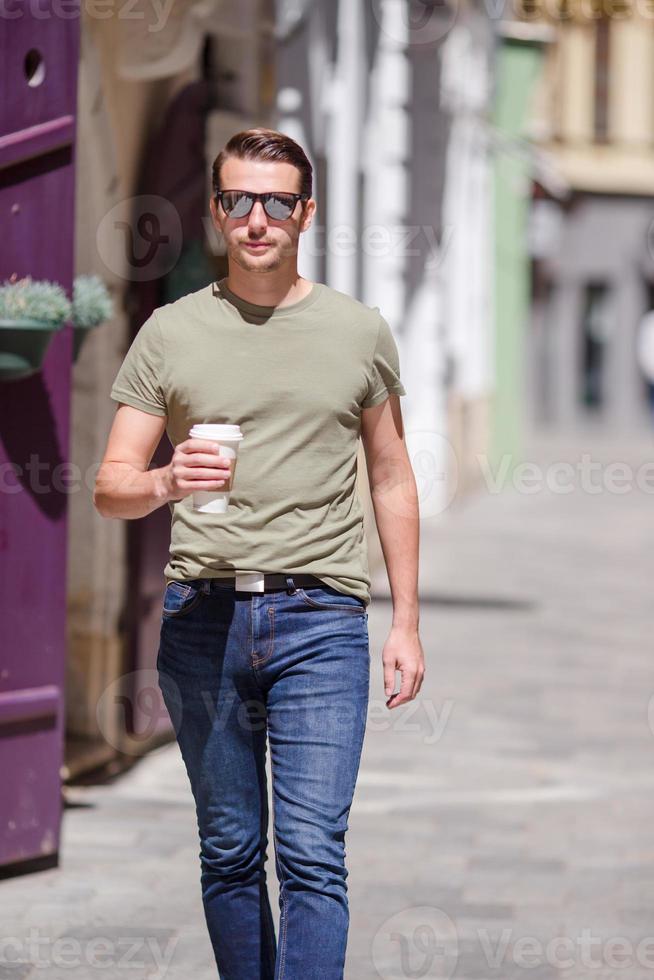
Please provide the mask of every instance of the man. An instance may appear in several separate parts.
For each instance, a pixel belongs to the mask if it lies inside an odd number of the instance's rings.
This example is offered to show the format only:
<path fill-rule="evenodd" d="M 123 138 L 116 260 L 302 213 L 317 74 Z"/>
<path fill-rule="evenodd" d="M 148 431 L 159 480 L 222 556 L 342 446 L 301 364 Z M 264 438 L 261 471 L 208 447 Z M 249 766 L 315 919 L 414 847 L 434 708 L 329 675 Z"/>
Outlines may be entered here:
<path fill-rule="evenodd" d="M 167 503 L 173 520 L 157 664 L 163 698 L 173 721 L 195 800 L 200 840 L 202 899 L 220 976 L 232 980 L 337 980 L 343 976 L 349 919 L 344 842 L 364 738 L 370 671 L 368 628 L 369 579 L 361 505 L 356 492 L 357 444 L 363 440 L 373 503 L 392 593 L 394 619 L 382 656 L 387 706 L 393 709 L 417 696 L 425 664 L 417 626 L 418 511 L 416 487 L 404 440 L 399 395 L 404 394 L 394 339 L 380 312 L 322 284 L 307 281 L 297 274 L 298 240 L 315 215 L 311 166 L 301 147 L 285 135 L 265 128 L 235 134 L 214 162 L 211 214 L 228 247 L 228 277 L 155 310 L 136 335 L 110 393 L 119 404 L 95 487 L 94 504 L 102 516 L 135 519 Z M 280 936 L 277 944 L 266 885 L 268 798 L 265 762 L 270 743 L 275 858 L 280 887 Z M 210 440 L 187 437 L 191 425 L 204 422 L 239 424 L 244 435 L 233 470 Z M 211 514 L 193 511 L 192 491 L 219 489 L 233 477 L 228 512 Z M 175 450 L 170 463 L 159 469 L 147 469 L 165 428 Z M 400 692 L 393 693 L 396 668 L 401 674 Z"/>

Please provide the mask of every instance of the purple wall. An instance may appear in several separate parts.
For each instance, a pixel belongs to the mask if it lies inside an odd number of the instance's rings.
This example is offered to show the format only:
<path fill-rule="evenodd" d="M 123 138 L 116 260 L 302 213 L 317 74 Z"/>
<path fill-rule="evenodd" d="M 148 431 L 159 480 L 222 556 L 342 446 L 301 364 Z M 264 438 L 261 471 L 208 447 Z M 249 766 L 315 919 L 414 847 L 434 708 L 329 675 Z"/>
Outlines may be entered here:
<path fill-rule="evenodd" d="M 3 777 L 0 798 L 0 867 L 31 858 L 54 864 L 58 850 L 61 813 L 60 770 L 63 752 L 66 601 L 67 494 L 62 487 L 61 463 L 68 461 L 72 330 L 69 326 L 54 336 L 42 372 L 20 381 L 0 382 L 0 769 Z M 3 20 L 0 35 L 0 280 L 14 273 L 59 281 L 71 296 L 74 261 L 74 144 L 80 19 L 70 4 L 50 9 L 44 0 L 38 6 L 39 19 L 32 19 L 29 4 L 14 5 L 21 17 Z M 28 85 L 28 72 L 33 71 L 40 55 L 45 74 L 40 84 Z M 11 462 L 22 469 L 17 475 L 9 468 Z"/>

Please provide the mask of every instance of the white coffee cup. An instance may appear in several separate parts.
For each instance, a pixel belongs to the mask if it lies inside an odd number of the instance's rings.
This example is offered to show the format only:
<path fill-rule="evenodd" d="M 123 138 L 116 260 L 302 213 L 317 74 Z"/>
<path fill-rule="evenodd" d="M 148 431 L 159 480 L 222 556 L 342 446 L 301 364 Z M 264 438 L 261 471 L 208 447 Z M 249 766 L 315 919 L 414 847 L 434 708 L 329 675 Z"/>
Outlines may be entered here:
<path fill-rule="evenodd" d="M 230 477 L 222 489 L 193 492 L 193 510 L 204 513 L 225 513 L 228 509 L 230 494 L 233 484 L 239 445 L 244 437 L 238 424 L 223 424 L 204 423 L 193 425 L 189 432 L 189 437 L 211 440 L 219 445 L 219 455 L 232 460 Z"/>

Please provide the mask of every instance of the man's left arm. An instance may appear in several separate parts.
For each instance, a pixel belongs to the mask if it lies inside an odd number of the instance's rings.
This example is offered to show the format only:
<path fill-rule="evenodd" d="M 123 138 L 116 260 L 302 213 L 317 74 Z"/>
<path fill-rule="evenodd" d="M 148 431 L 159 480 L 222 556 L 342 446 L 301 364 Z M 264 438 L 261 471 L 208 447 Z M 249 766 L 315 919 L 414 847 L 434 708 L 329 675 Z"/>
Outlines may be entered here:
<path fill-rule="evenodd" d="M 392 627 L 383 649 L 384 685 L 386 694 L 390 695 L 395 685 L 395 670 L 399 670 L 402 678 L 400 692 L 389 697 L 386 705 L 392 708 L 413 699 L 420 689 L 425 669 L 423 652 L 419 634 L 418 579 L 419 547 L 419 513 L 417 488 L 404 437 L 399 395 L 391 393 L 386 401 L 361 411 L 361 433 L 376 524 L 388 575 L 393 607 Z"/>

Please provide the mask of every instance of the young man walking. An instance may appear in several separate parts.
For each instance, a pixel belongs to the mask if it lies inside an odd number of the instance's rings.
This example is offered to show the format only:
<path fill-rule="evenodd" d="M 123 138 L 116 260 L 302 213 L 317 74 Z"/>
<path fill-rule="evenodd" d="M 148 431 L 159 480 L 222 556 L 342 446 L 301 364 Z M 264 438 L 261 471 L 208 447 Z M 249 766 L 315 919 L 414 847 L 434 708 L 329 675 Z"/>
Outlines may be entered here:
<path fill-rule="evenodd" d="M 214 162 L 211 214 L 228 247 L 228 277 L 156 309 L 139 330 L 115 379 L 110 395 L 119 404 L 95 487 L 94 505 L 102 516 L 134 520 L 168 504 L 172 521 L 157 663 L 160 688 L 174 726 L 195 801 L 199 828 L 202 899 L 219 974 L 225 980 L 342 980 L 349 924 L 344 843 L 362 750 L 368 702 L 370 663 L 367 609 L 370 585 L 361 505 L 356 490 L 357 444 L 362 437 L 375 515 L 392 591 L 393 623 L 381 655 L 389 710 L 416 697 L 424 675 L 424 659 L 418 629 L 418 502 L 402 429 L 398 351 L 380 310 L 297 274 L 298 236 L 310 226 L 315 210 L 311 166 L 301 147 L 284 134 L 261 128 L 235 134 Z M 268 814 L 266 755 L 271 754 L 274 853 L 280 888 L 280 932 L 277 940 L 266 885 Z M 244 435 L 234 466 L 210 440 L 188 437 L 195 423 L 239 424 Z M 193 491 L 222 489 L 232 479 L 228 511 L 207 514 L 193 509 Z M 175 450 L 168 466 L 147 469 L 165 429 Z M 393 694 L 396 669 L 401 675 L 400 691 Z"/>

